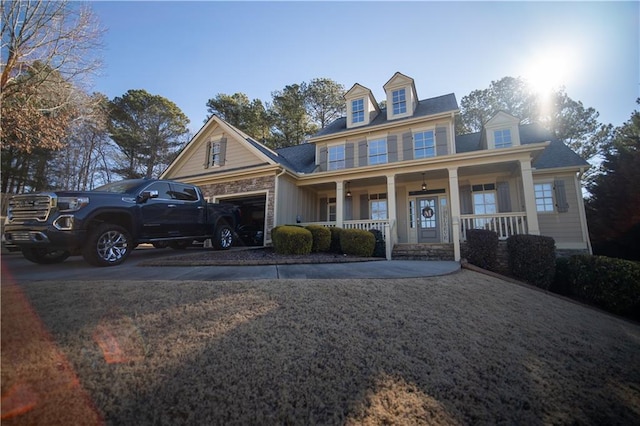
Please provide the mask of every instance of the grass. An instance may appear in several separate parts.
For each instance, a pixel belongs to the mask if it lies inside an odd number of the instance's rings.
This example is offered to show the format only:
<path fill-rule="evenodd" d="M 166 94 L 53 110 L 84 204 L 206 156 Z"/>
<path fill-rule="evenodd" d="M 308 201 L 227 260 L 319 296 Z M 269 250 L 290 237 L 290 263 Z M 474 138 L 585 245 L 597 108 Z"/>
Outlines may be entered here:
<path fill-rule="evenodd" d="M 470 271 L 464 270 L 451 275 L 426 279 L 217 282 L 31 282 L 21 287 L 58 351 L 67 361 L 90 401 L 106 424 L 472 424 L 640 424 L 640 326 L 565 300 Z M 2 395 L 18 382 L 38 383 L 38 371 L 47 369 L 47 359 L 32 358 L 29 371 L 20 370 L 14 351 L 26 360 L 38 346 L 6 344 L 6 330 L 24 328 L 21 314 L 5 307 L 5 293 L 13 288 L 2 282 Z M 39 405 L 12 418 L 17 424 L 44 423 Z M 41 403 L 53 396 L 38 390 Z M 39 340 L 36 333 L 27 339 Z"/>

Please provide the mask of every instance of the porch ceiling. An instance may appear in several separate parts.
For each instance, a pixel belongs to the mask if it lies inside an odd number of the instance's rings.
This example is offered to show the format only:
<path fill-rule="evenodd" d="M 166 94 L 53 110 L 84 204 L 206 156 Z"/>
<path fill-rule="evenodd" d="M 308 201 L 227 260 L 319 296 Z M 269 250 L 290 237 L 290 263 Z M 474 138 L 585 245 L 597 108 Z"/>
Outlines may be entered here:
<path fill-rule="evenodd" d="M 459 178 L 469 177 L 479 175 L 502 174 L 514 174 L 518 172 L 519 168 L 519 164 L 516 162 L 505 162 L 501 163 L 487 164 L 474 166 L 462 167 L 458 169 L 458 174 Z"/>

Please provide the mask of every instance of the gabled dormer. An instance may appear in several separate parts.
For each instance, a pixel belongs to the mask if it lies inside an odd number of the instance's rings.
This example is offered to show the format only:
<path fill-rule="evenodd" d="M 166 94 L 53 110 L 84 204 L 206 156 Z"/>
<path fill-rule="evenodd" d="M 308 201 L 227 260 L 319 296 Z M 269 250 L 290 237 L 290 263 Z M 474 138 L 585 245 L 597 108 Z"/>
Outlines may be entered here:
<path fill-rule="evenodd" d="M 415 88 L 415 84 L 413 79 L 397 71 L 392 78 L 383 86 L 386 94 L 387 104 L 387 120 L 410 117 L 414 114 L 418 101 L 417 93 Z"/>
<path fill-rule="evenodd" d="M 345 95 L 347 114 L 347 128 L 353 128 L 370 124 L 380 112 L 380 110 L 371 90 L 361 85 L 356 83 Z"/>
<path fill-rule="evenodd" d="M 520 146 L 520 141 L 519 126 L 520 120 L 516 117 L 509 114 L 503 111 L 499 111 L 485 124 L 482 137 L 482 144 L 484 149 L 500 149 Z"/>

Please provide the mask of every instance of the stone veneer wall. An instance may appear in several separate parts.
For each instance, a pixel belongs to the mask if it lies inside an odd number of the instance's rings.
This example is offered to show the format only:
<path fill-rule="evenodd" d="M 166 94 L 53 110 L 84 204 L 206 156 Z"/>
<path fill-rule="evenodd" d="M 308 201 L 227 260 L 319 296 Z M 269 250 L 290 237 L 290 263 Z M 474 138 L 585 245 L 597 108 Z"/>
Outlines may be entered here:
<path fill-rule="evenodd" d="M 271 230 L 274 226 L 275 220 L 274 216 L 275 208 L 275 176 L 262 176 L 258 177 L 237 180 L 221 183 L 199 185 L 202 190 L 205 197 L 212 197 L 241 196 L 245 193 L 261 191 L 268 191 L 266 199 L 265 214 L 266 223 L 265 226 L 265 241 L 271 239 Z"/>

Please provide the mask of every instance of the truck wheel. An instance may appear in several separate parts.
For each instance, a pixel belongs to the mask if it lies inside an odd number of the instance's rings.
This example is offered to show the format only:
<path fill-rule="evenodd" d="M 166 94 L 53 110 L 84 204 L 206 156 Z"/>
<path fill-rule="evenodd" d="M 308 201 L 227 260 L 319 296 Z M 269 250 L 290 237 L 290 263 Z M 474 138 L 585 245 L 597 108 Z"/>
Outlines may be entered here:
<path fill-rule="evenodd" d="M 169 247 L 170 247 L 175 250 L 184 250 L 191 246 L 192 245 L 192 241 L 188 240 L 176 240 L 178 241 L 173 241 L 169 243 Z"/>
<path fill-rule="evenodd" d="M 95 266 L 114 266 L 123 263 L 132 251 L 134 247 L 130 233 L 124 228 L 120 226 L 112 224 L 101 224 L 90 232 L 86 243 L 83 249 L 83 256 L 86 262 Z"/>
<path fill-rule="evenodd" d="M 34 263 L 41 264 L 51 264 L 60 263 L 67 259 L 70 255 L 70 252 L 63 250 L 50 250 L 43 248 L 22 248 L 21 250 L 24 258 Z"/>
<path fill-rule="evenodd" d="M 232 229 L 229 225 L 225 224 L 220 224 L 216 229 L 214 235 L 212 239 L 212 243 L 215 249 L 220 250 L 227 250 L 233 245 L 234 241 L 234 234 Z"/>

